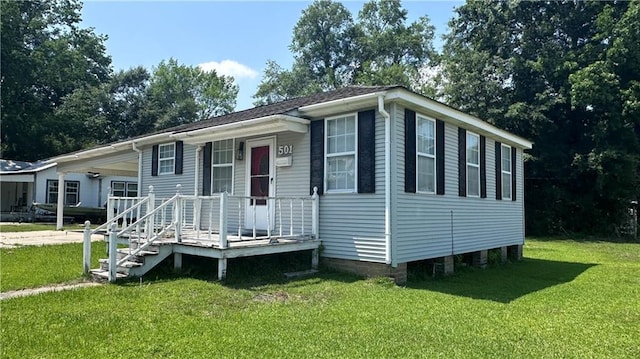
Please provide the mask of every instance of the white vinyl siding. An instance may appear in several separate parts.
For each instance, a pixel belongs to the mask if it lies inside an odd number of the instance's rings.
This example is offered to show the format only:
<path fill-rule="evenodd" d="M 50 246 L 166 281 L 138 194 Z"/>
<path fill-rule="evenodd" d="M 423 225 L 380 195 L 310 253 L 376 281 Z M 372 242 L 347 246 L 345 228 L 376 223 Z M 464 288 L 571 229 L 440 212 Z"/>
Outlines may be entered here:
<path fill-rule="evenodd" d="M 473 133 L 467 132 L 466 139 L 466 164 L 467 186 L 466 184 L 467 192 L 467 196 L 472 197 L 480 197 L 480 159 L 479 136 Z"/>
<path fill-rule="evenodd" d="M 511 167 L 512 167 L 511 160 L 511 147 L 503 144 L 501 147 L 501 183 L 502 187 L 501 190 L 503 199 L 511 199 L 512 195 L 512 191 L 511 186 L 512 186 Z"/>
<path fill-rule="evenodd" d="M 221 192 L 233 193 L 233 163 L 234 143 L 234 139 L 226 139 L 228 140 L 217 141 L 213 143 L 212 156 L 212 193 L 223 193 Z"/>
<path fill-rule="evenodd" d="M 435 193 L 436 179 L 436 151 L 435 120 L 417 114 L 416 149 L 417 158 L 416 161 L 417 168 L 416 175 L 417 191 L 424 193 Z"/>
<path fill-rule="evenodd" d="M 175 143 L 159 145 L 158 150 L 158 174 L 173 174 L 175 167 Z"/>
<path fill-rule="evenodd" d="M 462 197 L 458 195 L 458 128 L 455 124 L 445 123 L 444 135 L 445 157 L 444 166 L 445 194 L 438 196 L 423 196 L 404 191 L 404 106 L 392 105 L 393 133 L 392 145 L 395 164 L 392 171 L 392 184 L 394 188 L 392 195 L 392 252 L 394 262 L 401 263 L 464 253 L 523 243 L 524 237 L 522 176 L 518 176 L 517 201 L 500 201 L 493 198 L 476 198 Z M 495 140 L 487 135 L 486 142 L 486 173 L 495 173 L 495 157 L 501 153 L 494 153 Z M 496 187 L 495 175 L 487 176 L 487 193 L 495 193 Z M 516 161 L 516 173 L 522 173 L 522 150 L 518 149 Z"/>
<path fill-rule="evenodd" d="M 328 192 L 356 192 L 357 174 L 357 160 L 356 156 L 357 142 L 357 117 L 355 113 L 350 115 L 326 119 L 326 138 L 325 187 Z"/>

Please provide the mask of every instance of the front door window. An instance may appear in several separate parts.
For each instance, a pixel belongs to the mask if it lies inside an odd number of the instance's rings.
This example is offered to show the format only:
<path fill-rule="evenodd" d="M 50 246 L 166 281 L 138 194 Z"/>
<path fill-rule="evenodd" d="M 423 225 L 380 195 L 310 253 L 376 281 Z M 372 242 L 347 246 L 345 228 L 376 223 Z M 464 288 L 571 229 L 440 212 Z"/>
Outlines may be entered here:
<path fill-rule="evenodd" d="M 270 176 L 269 169 L 270 169 L 269 156 L 269 146 L 251 147 L 251 170 L 250 179 L 251 183 L 250 194 L 253 197 L 269 197 Z M 255 199 L 255 205 L 266 205 L 266 199 Z"/>

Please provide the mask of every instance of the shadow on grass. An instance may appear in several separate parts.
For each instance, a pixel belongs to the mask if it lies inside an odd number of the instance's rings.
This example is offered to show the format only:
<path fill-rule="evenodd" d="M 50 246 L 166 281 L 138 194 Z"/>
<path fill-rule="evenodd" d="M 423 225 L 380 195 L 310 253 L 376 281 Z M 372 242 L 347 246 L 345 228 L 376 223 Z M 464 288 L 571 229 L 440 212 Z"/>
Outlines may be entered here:
<path fill-rule="evenodd" d="M 318 278 L 318 280 L 334 280 L 344 282 L 352 282 L 362 279 L 359 277 L 326 270 L 316 274 L 299 278 L 286 279 L 284 273 L 288 272 L 305 271 L 311 268 L 311 251 L 267 255 L 228 259 L 226 279 L 220 283 L 228 288 L 253 290 L 264 286 L 287 283 L 291 285 L 297 281 L 309 284 L 308 278 Z M 166 260 L 154 268 L 144 276 L 144 281 L 164 281 L 182 278 L 193 278 L 205 281 L 217 281 L 217 274 L 218 264 L 217 259 L 195 256 L 183 255 L 182 270 L 176 273 L 173 269 L 173 256 L 169 256 Z M 130 281 L 137 281 L 137 278 Z"/>
<path fill-rule="evenodd" d="M 448 294 L 476 299 L 490 300 L 503 303 L 507 303 L 534 292 L 573 281 L 575 278 L 596 264 L 575 263 L 526 258 L 520 262 L 493 266 L 484 270 L 475 268 L 463 268 L 457 273 L 450 277 L 432 279 L 430 278 L 409 280 L 407 287 L 417 289 L 424 289 Z"/>

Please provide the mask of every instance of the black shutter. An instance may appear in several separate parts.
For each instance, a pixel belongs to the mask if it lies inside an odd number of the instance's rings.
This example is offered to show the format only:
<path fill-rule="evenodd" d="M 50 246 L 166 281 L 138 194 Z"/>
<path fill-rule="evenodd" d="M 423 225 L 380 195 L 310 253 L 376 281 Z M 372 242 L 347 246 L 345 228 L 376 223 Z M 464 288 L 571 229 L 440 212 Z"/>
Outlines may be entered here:
<path fill-rule="evenodd" d="M 436 193 L 439 195 L 445 195 L 445 148 L 444 137 L 445 127 L 444 122 L 440 120 L 436 120 L 436 187 Z"/>
<path fill-rule="evenodd" d="M 502 186 L 501 163 L 501 143 L 497 141 L 495 143 L 495 157 L 496 179 L 496 200 L 501 200 L 502 198 Z"/>
<path fill-rule="evenodd" d="M 159 146 L 155 144 L 152 148 L 152 156 L 151 175 L 153 176 L 157 176 L 158 174 L 158 156 Z"/>
<path fill-rule="evenodd" d="M 207 142 L 204 147 L 203 151 L 203 168 L 202 172 L 203 174 L 202 191 L 202 195 L 207 196 L 211 195 L 211 189 L 212 167 L 212 142 Z"/>
<path fill-rule="evenodd" d="M 405 108 L 405 192 L 412 193 L 416 193 L 416 112 Z"/>
<path fill-rule="evenodd" d="M 174 173 L 177 174 L 182 174 L 183 172 L 183 141 L 176 141 L 175 144 L 175 164 Z"/>
<path fill-rule="evenodd" d="M 375 193 L 375 110 L 362 111 L 358 113 L 358 157 L 357 161 L 358 171 L 358 193 Z"/>
<path fill-rule="evenodd" d="M 466 197 L 466 130 L 463 128 L 458 128 L 458 174 L 458 178 L 459 196 Z"/>
<path fill-rule="evenodd" d="M 487 198 L 486 179 L 486 137 L 481 135 L 480 138 L 480 194 L 481 198 Z"/>
<path fill-rule="evenodd" d="M 310 128 L 311 141 L 310 152 L 311 167 L 310 180 L 310 193 L 313 194 L 313 188 L 317 186 L 319 195 L 323 194 L 324 170 L 324 120 L 311 121 Z"/>
<path fill-rule="evenodd" d="M 515 147 L 511 147 L 511 170 L 512 174 L 511 178 L 512 184 L 511 188 L 512 190 L 512 201 L 516 201 L 516 182 L 517 184 L 516 177 L 516 149 Z"/>

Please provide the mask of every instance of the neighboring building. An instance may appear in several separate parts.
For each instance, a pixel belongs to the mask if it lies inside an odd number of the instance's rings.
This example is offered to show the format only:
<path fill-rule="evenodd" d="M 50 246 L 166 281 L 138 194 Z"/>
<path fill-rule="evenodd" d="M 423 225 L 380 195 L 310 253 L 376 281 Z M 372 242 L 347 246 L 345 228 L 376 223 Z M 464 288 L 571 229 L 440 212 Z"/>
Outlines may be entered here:
<path fill-rule="evenodd" d="M 57 198 L 60 193 L 56 163 L 43 161 L 29 162 L 6 160 L 0 160 L 0 211 L 3 221 L 18 220 L 55 219 L 55 217 L 47 216 L 44 211 L 39 211 L 32 207 L 32 202 L 57 204 Z M 115 176 L 105 177 L 96 173 L 68 173 L 64 181 L 63 188 L 63 201 L 65 206 L 103 207 L 107 200 L 108 192 L 110 187 L 124 194 L 137 195 L 137 177 Z"/>
<path fill-rule="evenodd" d="M 141 195 L 146 195 L 151 184 L 156 196 L 171 197 L 179 183 L 182 194 L 205 196 L 225 192 L 233 196 L 266 196 L 276 199 L 282 196 L 310 196 L 315 186 L 320 196 L 317 235 L 323 245 L 322 258 L 327 265 L 365 274 L 394 276 L 400 283 L 406 275 L 407 262 L 443 257 L 448 268 L 455 254 L 475 253 L 480 264 L 486 261 L 486 249 L 501 248 L 505 253 L 508 247 L 520 257 L 524 238 L 523 151 L 532 147 L 532 142 L 500 129 L 482 120 L 398 86 L 381 87 L 349 87 L 233 113 L 93 149 L 55 158 L 61 171 L 87 171 L 135 174 L 140 177 Z M 247 229 L 276 229 L 282 210 L 276 206 L 277 201 L 255 199 L 231 211 L 229 222 Z M 207 226 L 206 213 L 194 210 L 197 226 Z"/>

